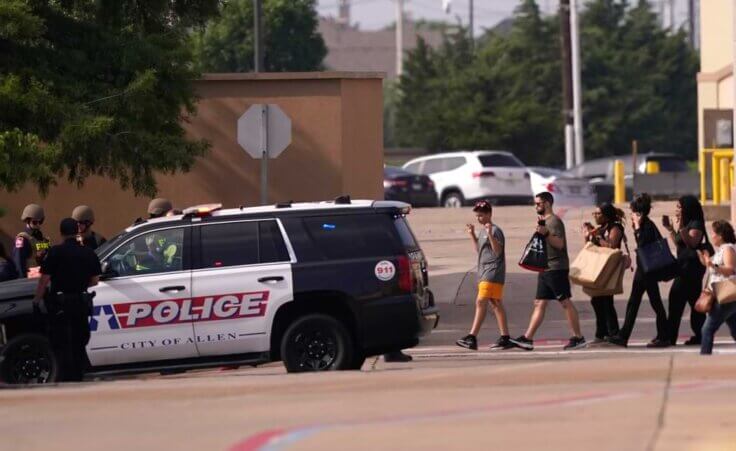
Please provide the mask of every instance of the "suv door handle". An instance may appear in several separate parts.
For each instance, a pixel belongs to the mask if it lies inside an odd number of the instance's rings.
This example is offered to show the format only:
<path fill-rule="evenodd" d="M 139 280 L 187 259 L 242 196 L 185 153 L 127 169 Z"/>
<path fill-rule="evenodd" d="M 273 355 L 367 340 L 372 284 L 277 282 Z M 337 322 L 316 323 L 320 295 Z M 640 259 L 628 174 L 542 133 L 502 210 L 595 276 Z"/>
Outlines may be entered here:
<path fill-rule="evenodd" d="M 263 283 L 274 283 L 282 281 L 284 281 L 284 277 L 280 276 L 272 276 L 270 277 L 266 277 L 260 278 L 259 277 L 258 282 Z"/>
<path fill-rule="evenodd" d="M 185 286 L 166 286 L 168 287 L 163 287 L 158 290 L 163 293 L 167 292 L 171 292 L 176 293 L 187 290 Z"/>

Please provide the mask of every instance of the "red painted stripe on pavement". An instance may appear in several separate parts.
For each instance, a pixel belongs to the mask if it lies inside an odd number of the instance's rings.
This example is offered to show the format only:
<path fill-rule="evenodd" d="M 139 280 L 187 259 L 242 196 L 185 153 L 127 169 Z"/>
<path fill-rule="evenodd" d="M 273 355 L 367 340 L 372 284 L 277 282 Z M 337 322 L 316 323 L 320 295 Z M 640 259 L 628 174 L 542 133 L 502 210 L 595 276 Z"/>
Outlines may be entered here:
<path fill-rule="evenodd" d="M 230 451 L 257 451 L 274 439 L 286 435 L 289 431 L 285 429 L 275 429 L 269 430 L 254 435 L 230 448 Z"/>

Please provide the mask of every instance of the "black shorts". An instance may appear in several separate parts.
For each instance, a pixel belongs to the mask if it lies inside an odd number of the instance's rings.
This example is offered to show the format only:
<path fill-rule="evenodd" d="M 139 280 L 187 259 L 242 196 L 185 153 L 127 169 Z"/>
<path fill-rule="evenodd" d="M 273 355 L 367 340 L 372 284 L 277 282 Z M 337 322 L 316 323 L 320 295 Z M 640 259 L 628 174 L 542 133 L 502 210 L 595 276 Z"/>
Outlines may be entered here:
<path fill-rule="evenodd" d="M 538 274 L 538 278 L 536 299 L 541 300 L 555 300 L 562 301 L 571 298 L 571 288 L 569 278 L 569 270 L 550 270 Z"/>

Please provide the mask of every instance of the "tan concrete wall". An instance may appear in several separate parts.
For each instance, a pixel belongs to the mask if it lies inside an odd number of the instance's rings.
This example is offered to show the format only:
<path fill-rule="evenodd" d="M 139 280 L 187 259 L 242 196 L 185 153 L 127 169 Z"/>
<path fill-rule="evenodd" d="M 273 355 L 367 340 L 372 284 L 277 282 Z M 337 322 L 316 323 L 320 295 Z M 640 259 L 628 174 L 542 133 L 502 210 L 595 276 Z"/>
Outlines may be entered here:
<path fill-rule="evenodd" d="M 733 25 L 732 20 L 732 0 L 703 0 L 700 2 L 701 38 L 701 72 L 707 73 L 716 71 L 727 65 L 732 63 L 732 52 L 733 46 L 732 31 Z"/>
<path fill-rule="evenodd" d="M 208 139 L 213 145 L 207 157 L 199 159 L 188 174 L 157 176 L 160 196 L 170 198 L 177 208 L 208 202 L 221 202 L 227 207 L 258 205 L 260 194 L 260 162 L 247 155 L 236 142 L 236 120 L 254 103 L 276 103 L 292 119 L 292 143 L 279 158 L 270 161 L 270 202 L 289 200 L 327 200 L 342 194 L 349 194 L 354 198 L 380 199 L 383 195 L 382 180 L 383 151 L 382 140 L 382 75 L 373 73 L 313 73 L 306 74 L 210 74 L 194 84 L 199 95 L 198 112 L 185 127 L 190 137 Z M 109 236 L 123 229 L 137 217 L 144 216 L 149 198 L 137 198 L 129 191 L 124 191 L 114 182 L 93 176 L 81 189 L 61 181 L 44 199 L 29 185 L 15 193 L 0 192 L 0 206 L 6 209 L 8 214 L 0 220 L 0 238 L 5 244 L 23 227 L 18 217 L 24 205 L 31 202 L 41 203 L 46 210 L 47 220 L 44 230 L 55 238 L 60 219 L 71 214 L 72 207 L 85 203 L 95 209 L 97 217 L 96 229 Z"/>

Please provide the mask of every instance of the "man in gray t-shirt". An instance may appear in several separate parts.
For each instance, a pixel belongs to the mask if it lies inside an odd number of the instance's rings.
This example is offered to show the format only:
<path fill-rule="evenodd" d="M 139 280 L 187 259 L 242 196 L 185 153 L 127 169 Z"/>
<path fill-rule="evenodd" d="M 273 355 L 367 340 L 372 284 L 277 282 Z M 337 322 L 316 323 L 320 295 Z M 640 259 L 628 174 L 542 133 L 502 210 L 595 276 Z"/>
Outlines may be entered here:
<path fill-rule="evenodd" d="M 535 195 L 535 206 L 538 218 L 536 233 L 544 237 L 547 244 L 548 269 L 538 274 L 536 298 L 534 302 L 534 307 L 526 333 L 520 337 L 510 340 L 517 346 L 526 350 L 533 350 L 533 337 L 543 321 L 548 300 L 557 300 L 563 308 L 571 331 L 573 335 L 564 348 L 569 350 L 582 348 L 586 346 L 586 342 L 581 332 L 578 312 L 571 300 L 571 289 L 569 279 L 569 259 L 567 251 L 567 243 L 564 225 L 562 221 L 553 211 L 554 197 L 549 191 Z"/>
<path fill-rule="evenodd" d="M 502 230 L 492 222 L 492 206 L 486 201 L 478 201 L 473 210 L 476 215 L 477 222 L 482 226 L 476 237 L 475 226 L 471 224 L 467 224 L 467 232 L 472 240 L 478 259 L 477 269 L 478 277 L 478 292 L 476 303 L 475 317 L 469 334 L 456 342 L 457 345 L 468 349 L 477 350 L 477 336 L 485 319 L 489 302 L 494 312 L 502 335 L 490 349 L 508 349 L 514 346 L 510 340 L 505 310 L 502 303 L 506 269 L 505 260 L 505 239 Z"/>

